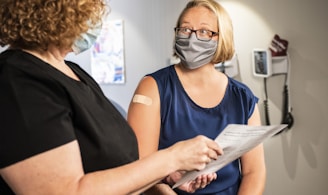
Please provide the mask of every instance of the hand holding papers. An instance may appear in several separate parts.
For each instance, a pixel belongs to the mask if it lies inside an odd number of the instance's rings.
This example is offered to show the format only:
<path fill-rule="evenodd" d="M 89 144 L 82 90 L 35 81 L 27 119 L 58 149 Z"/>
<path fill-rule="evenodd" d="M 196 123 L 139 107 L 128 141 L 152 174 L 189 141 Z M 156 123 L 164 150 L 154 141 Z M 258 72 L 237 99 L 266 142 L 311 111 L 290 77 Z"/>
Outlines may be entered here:
<path fill-rule="evenodd" d="M 175 188 L 186 182 L 190 181 L 196 178 L 201 175 L 215 172 L 222 168 L 229 163 L 235 160 L 261 143 L 266 139 L 274 135 L 278 132 L 287 127 L 287 125 L 256 126 L 240 125 L 230 124 L 221 132 L 215 140 L 220 146 L 223 150 L 224 154 L 217 159 L 207 164 L 206 168 L 200 171 L 192 171 L 185 174 L 172 188 Z"/>

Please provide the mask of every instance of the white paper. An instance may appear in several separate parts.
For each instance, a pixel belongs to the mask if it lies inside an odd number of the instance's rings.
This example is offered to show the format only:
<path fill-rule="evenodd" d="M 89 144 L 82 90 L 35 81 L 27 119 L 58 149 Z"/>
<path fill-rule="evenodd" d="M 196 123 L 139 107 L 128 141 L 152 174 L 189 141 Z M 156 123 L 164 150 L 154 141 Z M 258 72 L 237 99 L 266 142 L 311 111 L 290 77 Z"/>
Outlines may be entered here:
<path fill-rule="evenodd" d="M 206 168 L 200 171 L 194 171 L 188 172 L 171 188 L 175 188 L 186 182 L 193 180 L 199 176 L 205 174 L 213 173 L 217 171 L 222 168 L 229 163 L 237 159 L 247 152 L 261 143 L 266 139 L 272 136 L 287 127 L 287 125 L 281 125 L 259 126 L 254 126 L 242 125 L 230 124 L 221 132 L 215 140 L 220 146 L 223 150 L 224 154 L 218 157 L 218 159 L 211 162 L 207 164 Z"/>

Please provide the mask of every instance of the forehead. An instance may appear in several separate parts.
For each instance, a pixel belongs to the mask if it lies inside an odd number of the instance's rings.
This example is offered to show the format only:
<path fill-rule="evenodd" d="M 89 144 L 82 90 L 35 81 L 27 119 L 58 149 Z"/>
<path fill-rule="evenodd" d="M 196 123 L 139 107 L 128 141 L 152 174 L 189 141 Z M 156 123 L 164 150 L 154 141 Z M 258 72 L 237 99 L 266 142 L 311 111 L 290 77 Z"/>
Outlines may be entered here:
<path fill-rule="evenodd" d="M 203 25 L 206 25 L 217 28 L 217 18 L 215 14 L 212 11 L 205 7 L 201 6 L 196 6 L 198 7 L 194 7 L 187 10 L 185 12 L 182 16 L 180 22 L 180 24 Z"/>

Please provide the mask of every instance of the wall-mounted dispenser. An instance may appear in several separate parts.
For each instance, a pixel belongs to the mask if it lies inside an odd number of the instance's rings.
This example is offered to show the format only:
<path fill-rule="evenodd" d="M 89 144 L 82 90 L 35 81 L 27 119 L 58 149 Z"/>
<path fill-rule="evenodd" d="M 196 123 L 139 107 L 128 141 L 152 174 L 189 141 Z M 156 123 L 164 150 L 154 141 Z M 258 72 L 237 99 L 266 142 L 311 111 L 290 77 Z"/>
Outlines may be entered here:
<path fill-rule="evenodd" d="M 269 49 L 253 49 L 252 54 L 253 73 L 255 76 L 262 77 L 270 77 L 272 74 L 272 66 L 271 53 Z"/>

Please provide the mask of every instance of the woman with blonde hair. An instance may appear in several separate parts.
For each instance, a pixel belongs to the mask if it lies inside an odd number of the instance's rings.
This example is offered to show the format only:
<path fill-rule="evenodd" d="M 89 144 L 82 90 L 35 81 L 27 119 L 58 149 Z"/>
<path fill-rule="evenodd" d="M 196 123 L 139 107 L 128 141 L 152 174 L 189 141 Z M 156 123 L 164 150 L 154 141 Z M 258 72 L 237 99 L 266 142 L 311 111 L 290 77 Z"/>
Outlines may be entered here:
<path fill-rule="evenodd" d="M 167 148 L 179 141 L 199 135 L 204 135 L 214 140 L 228 124 L 261 125 L 260 117 L 257 105 L 258 99 L 247 86 L 216 70 L 214 65 L 231 59 L 234 53 L 233 32 L 231 19 L 223 7 L 214 0 L 190 0 L 179 17 L 175 29 L 175 35 L 174 54 L 181 59 L 179 63 L 164 68 L 146 76 L 141 80 L 137 88 L 133 99 L 130 104 L 128 112 L 128 121 L 137 135 L 140 157 L 146 157 L 161 149 Z M 215 173 L 217 178 L 208 185 L 202 185 L 203 189 L 198 190 L 193 194 L 230 195 L 258 195 L 263 193 L 264 189 L 266 172 L 264 158 L 263 146 L 261 144 Z M 162 184 L 150 189 L 158 194 L 169 194 L 190 194 L 177 188 L 174 193 L 166 184 L 173 185 L 182 175 L 175 173 L 167 177 Z"/>

